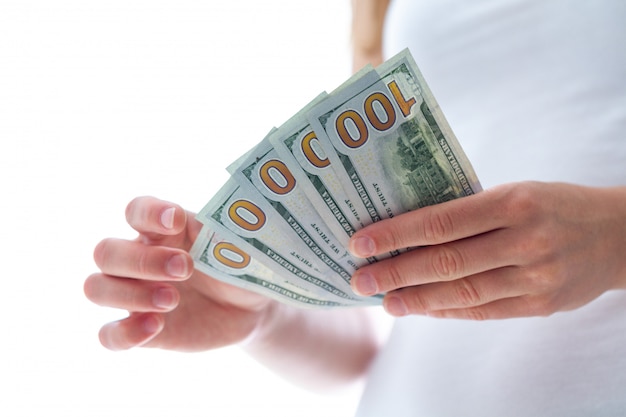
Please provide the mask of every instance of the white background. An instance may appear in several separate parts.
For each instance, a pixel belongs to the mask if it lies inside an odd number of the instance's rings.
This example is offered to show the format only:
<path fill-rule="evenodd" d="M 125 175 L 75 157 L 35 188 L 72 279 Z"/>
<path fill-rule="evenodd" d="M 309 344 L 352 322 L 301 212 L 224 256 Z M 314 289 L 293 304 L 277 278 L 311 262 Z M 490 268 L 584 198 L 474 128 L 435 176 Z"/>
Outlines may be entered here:
<path fill-rule="evenodd" d="M 0 315 L 0 415 L 5 416 L 307 416 L 352 416 L 360 386 L 329 396 L 309 393 L 286 384 L 233 347 L 195 355 L 146 349 L 112 353 L 101 347 L 96 334 L 103 323 L 124 317 L 125 312 L 95 306 L 85 299 L 82 288 L 84 279 L 96 269 L 92 257 L 93 247 L 105 236 L 132 238 L 136 235 L 124 222 L 124 208 L 131 197 L 148 194 L 173 201 L 197 212 L 226 179 L 226 166 L 323 90 L 332 90 L 350 75 L 349 38 L 350 5 L 348 0 L 273 1 L 49 0 L 0 0 L 0 255 L 2 260 Z"/>

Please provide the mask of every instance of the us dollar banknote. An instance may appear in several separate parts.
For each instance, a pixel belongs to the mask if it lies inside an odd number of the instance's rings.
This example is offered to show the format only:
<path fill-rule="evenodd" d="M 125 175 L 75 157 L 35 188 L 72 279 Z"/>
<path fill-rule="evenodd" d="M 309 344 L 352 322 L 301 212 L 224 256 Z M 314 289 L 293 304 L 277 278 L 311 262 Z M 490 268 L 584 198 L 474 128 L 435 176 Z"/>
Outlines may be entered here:
<path fill-rule="evenodd" d="M 369 297 L 359 297 L 352 292 L 349 284 L 318 251 L 314 251 L 302 238 L 297 225 L 289 224 L 254 187 L 242 188 L 234 178 L 230 178 L 212 199 L 206 204 L 197 217 L 201 222 L 222 235 L 240 248 L 253 256 L 276 274 L 290 277 L 302 287 L 318 295 L 318 298 L 325 298 L 345 304 L 362 304 L 367 305 L 379 302 Z"/>
<path fill-rule="evenodd" d="M 329 94 L 323 93 L 228 167 L 231 177 L 196 216 L 205 225 L 192 250 L 196 268 L 216 278 L 288 303 L 305 307 L 328 307 L 380 305 L 382 296 L 359 297 L 350 290 L 350 277 L 354 271 L 367 263 L 398 254 L 407 248 L 364 260 L 353 257 L 347 250 L 349 239 L 358 230 L 372 223 L 423 207 L 480 192 L 481 187 L 473 169 L 409 52 L 405 50 L 377 68 L 366 67 Z"/>
<path fill-rule="evenodd" d="M 311 126 L 307 117 L 308 110 L 300 112 L 288 121 L 277 131 L 270 136 L 270 140 L 276 151 L 294 174 L 311 203 L 316 209 L 340 242 L 347 247 L 349 239 L 355 231 L 373 222 L 357 193 L 352 187 L 344 188 L 334 166 L 340 164 L 338 156 L 333 152 L 327 153 L 320 143 L 315 132 Z M 367 66 L 360 71 L 331 93 L 335 95 L 344 90 L 358 80 L 369 83 L 374 82 L 378 79 L 378 75 L 371 66 Z M 314 108 L 324 100 L 316 100 L 317 104 L 313 103 L 310 107 Z M 367 262 L 376 262 L 376 257 L 367 258 Z"/>
<path fill-rule="evenodd" d="M 352 304 L 328 300 L 320 296 L 319 291 L 311 291 L 301 285 L 289 275 L 283 276 L 277 274 L 249 254 L 209 227 L 205 225 L 202 229 L 189 252 L 195 261 L 195 268 L 216 279 L 241 288 L 259 293 L 284 303 L 304 307 L 334 307 L 349 306 Z"/>
<path fill-rule="evenodd" d="M 317 137 L 304 114 L 291 119 L 269 137 L 274 149 L 286 166 L 290 169 L 310 203 L 324 220 L 337 239 L 346 247 L 350 237 L 359 229 L 366 225 L 361 220 L 365 214 L 365 210 L 354 204 L 351 197 L 347 195 L 335 170 L 333 170 L 331 161 L 319 144 Z M 361 204 L 357 197 L 356 204 Z"/>
<path fill-rule="evenodd" d="M 353 257 L 331 231 L 314 206 L 310 202 L 302 189 L 301 184 L 274 149 L 268 138 L 265 138 L 245 157 L 229 167 L 230 174 L 244 190 L 254 187 L 266 200 L 278 215 L 284 219 L 284 223 L 290 226 L 302 241 L 320 260 L 326 264 L 338 274 L 348 283 L 362 260 Z"/>
<path fill-rule="evenodd" d="M 310 123 L 326 153 L 337 155 L 341 163 L 334 166 L 344 188 L 351 188 L 357 192 L 360 200 L 367 210 L 372 221 L 387 218 L 422 207 L 473 194 L 482 189 L 474 171 L 408 50 L 405 50 L 377 68 L 378 79 L 361 78 L 313 108 L 309 114 Z"/>

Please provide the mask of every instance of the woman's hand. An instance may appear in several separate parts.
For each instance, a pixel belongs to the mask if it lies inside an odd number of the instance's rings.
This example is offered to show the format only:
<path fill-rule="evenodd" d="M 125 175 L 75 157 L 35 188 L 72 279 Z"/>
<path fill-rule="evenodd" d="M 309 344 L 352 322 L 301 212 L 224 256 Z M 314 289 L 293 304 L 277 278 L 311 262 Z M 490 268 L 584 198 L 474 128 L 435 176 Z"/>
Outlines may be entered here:
<path fill-rule="evenodd" d="M 626 187 L 594 188 L 558 183 L 525 182 L 500 186 L 472 196 L 424 208 L 373 224 L 355 233 L 350 242 L 351 252 L 358 256 L 366 257 L 408 247 L 417 247 L 400 255 L 359 269 L 352 279 L 352 287 L 358 294 L 367 295 L 386 292 L 384 306 L 392 315 L 423 314 L 438 317 L 474 319 L 478 320 L 527 316 L 541 316 L 580 307 L 611 289 L 626 289 Z"/>
<path fill-rule="evenodd" d="M 144 346 L 186 351 L 205 350 L 239 342 L 250 335 L 272 302 L 264 297 L 217 281 L 195 270 L 188 251 L 201 228 L 201 224 L 195 220 L 192 213 L 187 212 L 177 205 L 148 197 L 141 197 L 133 200 L 126 209 L 126 218 L 129 225 L 139 232 L 139 236 L 133 241 L 109 238 L 99 243 L 95 249 L 94 258 L 101 271 L 88 277 L 83 287 L 87 298 L 99 305 L 129 310 L 130 314 L 128 318 L 104 325 L 99 334 L 102 345 L 113 350 L 127 349 L 137 346 Z"/>

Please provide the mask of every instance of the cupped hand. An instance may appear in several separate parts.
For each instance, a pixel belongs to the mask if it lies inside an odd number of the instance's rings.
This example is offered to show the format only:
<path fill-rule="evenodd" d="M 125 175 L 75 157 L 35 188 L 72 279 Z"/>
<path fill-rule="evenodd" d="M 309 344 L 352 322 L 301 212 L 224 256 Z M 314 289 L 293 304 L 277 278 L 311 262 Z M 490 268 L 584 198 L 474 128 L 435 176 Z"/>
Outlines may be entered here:
<path fill-rule="evenodd" d="M 133 241 L 110 238 L 102 241 L 95 247 L 94 260 L 101 271 L 88 277 L 83 285 L 86 297 L 98 305 L 128 310 L 131 314 L 127 318 L 104 325 L 99 332 L 100 342 L 109 349 L 118 350 L 141 346 L 187 351 L 205 350 L 240 342 L 251 334 L 271 304 L 270 300 L 259 295 L 225 284 L 195 270 L 192 259 L 188 252 L 201 228 L 201 224 L 195 220 L 193 214 L 184 210 L 180 206 L 151 197 L 139 197 L 130 202 L 126 210 L 126 219 L 130 226 L 140 233 Z"/>
<path fill-rule="evenodd" d="M 464 198 L 416 210 L 369 226 L 355 233 L 350 242 L 350 249 L 356 256 L 367 257 L 409 247 L 415 248 L 398 256 L 359 269 L 351 280 L 356 293 L 363 295 L 385 293 L 384 306 L 391 315 L 422 314 L 438 317 L 473 319 L 477 320 L 529 316 L 542 316 L 583 306 L 608 290 L 626 288 L 626 187 L 594 188 L 560 183 L 523 182 L 501 186 Z"/>

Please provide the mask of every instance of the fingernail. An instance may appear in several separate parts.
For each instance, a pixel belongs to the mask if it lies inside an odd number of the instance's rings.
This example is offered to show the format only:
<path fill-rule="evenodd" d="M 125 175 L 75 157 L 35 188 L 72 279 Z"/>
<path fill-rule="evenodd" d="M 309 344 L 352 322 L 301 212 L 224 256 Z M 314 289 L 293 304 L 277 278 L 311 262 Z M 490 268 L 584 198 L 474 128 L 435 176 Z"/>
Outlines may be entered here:
<path fill-rule="evenodd" d="M 177 302 L 177 296 L 174 290 L 170 288 L 160 288 L 155 291 L 153 295 L 153 304 L 158 308 L 168 310 L 176 306 Z"/>
<path fill-rule="evenodd" d="M 398 297 L 391 296 L 387 298 L 384 303 L 385 308 L 388 313 L 394 316 L 405 316 L 408 312 L 407 308 L 404 302 Z"/>
<path fill-rule="evenodd" d="M 365 296 L 375 295 L 378 291 L 376 282 L 373 277 L 368 273 L 361 273 L 354 276 L 353 279 L 355 290 L 358 294 Z"/>
<path fill-rule="evenodd" d="M 354 255 L 358 256 L 363 258 L 375 255 L 375 249 L 374 242 L 370 238 L 365 236 L 361 236 L 354 239 L 352 242 L 351 248 Z"/>
<path fill-rule="evenodd" d="M 168 261 L 166 265 L 166 269 L 169 275 L 176 278 L 184 278 L 188 276 L 187 260 L 185 256 L 180 254 L 178 254 L 171 257 Z"/>
<path fill-rule="evenodd" d="M 174 225 L 175 211 L 177 210 L 173 207 L 166 209 L 162 212 L 160 219 L 163 226 L 167 229 L 172 229 Z"/>

